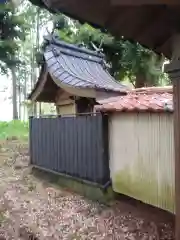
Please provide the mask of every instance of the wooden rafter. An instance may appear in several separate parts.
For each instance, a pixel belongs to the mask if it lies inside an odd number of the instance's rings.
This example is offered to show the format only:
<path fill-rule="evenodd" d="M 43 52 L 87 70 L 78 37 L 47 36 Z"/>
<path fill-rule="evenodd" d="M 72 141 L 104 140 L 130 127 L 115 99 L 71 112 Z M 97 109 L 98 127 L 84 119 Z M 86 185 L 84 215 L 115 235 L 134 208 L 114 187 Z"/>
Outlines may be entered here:
<path fill-rule="evenodd" d="M 163 5 L 161 4 L 169 5 L 180 4 L 180 1 L 178 0 L 135 0 L 137 1 L 133 0 L 111 0 L 111 5 L 122 6 L 126 5 L 127 6 L 134 6 L 151 5 Z"/>
<path fill-rule="evenodd" d="M 154 27 L 155 28 L 161 24 L 163 22 L 166 15 L 166 9 L 160 13 L 159 12 L 157 8 L 156 15 L 154 12 L 153 14 L 150 19 L 149 17 L 148 20 L 145 20 L 144 28 L 141 28 L 140 31 L 139 30 L 135 36 L 136 40 L 137 38 L 141 43 L 142 39 L 147 38 L 147 36 L 151 35 L 154 31 Z"/>

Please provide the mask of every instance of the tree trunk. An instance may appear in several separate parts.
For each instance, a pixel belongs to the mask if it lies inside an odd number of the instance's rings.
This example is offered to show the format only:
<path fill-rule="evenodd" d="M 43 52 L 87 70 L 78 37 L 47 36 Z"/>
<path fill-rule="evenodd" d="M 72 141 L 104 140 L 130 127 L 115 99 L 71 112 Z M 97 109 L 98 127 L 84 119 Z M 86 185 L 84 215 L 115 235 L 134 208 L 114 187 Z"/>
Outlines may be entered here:
<path fill-rule="evenodd" d="M 23 93 L 23 97 L 24 103 L 25 103 L 27 95 L 27 76 L 26 71 L 28 70 L 25 70 L 25 77 L 24 82 Z M 25 121 L 27 117 L 26 114 L 27 116 L 26 111 L 27 113 L 27 108 L 26 104 L 24 104 L 23 109 L 23 120 Z"/>
<path fill-rule="evenodd" d="M 39 103 L 39 116 L 43 115 L 42 114 L 42 106 L 40 101 Z"/>
<path fill-rule="evenodd" d="M 21 121 L 21 86 L 19 86 L 19 92 L 18 90 L 19 94 L 19 118 Z M 20 83 L 19 82 L 19 84 L 20 84 Z"/>
<path fill-rule="evenodd" d="M 144 74 L 139 74 L 136 76 L 135 83 L 135 88 L 139 88 L 146 87 L 146 78 Z"/>
<path fill-rule="evenodd" d="M 17 103 L 17 88 L 16 90 L 17 83 L 16 70 L 15 66 L 12 66 L 11 68 L 12 78 L 13 94 L 13 99 L 12 97 L 13 101 L 13 120 L 19 119 L 18 118 Z"/>
<path fill-rule="evenodd" d="M 37 12 L 36 27 L 36 45 L 35 43 L 36 47 L 36 53 L 39 52 L 39 43 L 40 27 L 39 29 L 40 21 L 40 7 L 38 7 Z M 37 63 L 36 64 L 36 60 L 34 56 L 34 69 L 36 73 L 34 76 L 34 86 L 37 80 L 38 75 L 39 77 L 39 67 Z M 34 110 L 36 115 L 35 116 L 37 115 L 37 111 L 38 103 L 35 102 L 34 105 L 35 110 L 34 108 Z M 39 107 L 39 113 L 40 115 L 41 108 L 40 104 Z"/>

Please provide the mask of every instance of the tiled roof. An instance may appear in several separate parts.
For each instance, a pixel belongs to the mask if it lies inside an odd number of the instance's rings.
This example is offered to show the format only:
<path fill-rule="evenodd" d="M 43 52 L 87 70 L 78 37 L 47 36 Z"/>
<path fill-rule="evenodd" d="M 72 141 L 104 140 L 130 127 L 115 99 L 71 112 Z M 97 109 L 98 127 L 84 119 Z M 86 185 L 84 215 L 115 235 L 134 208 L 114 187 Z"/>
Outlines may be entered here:
<path fill-rule="evenodd" d="M 50 36 L 45 38 L 48 43 L 44 54 L 45 60 L 47 64 L 48 70 L 57 80 L 61 82 L 75 87 L 82 88 L 92 88 L 112 91 L 121 92 L 125 92 L 129 89 L 124 85 L 116 81 L 108 72 L 105 67 L 104 60 L 104 55 L 100 53 L 93 52 L 85 48 L 80 47 L 60 41 L 54 36 Z"/>
<path fill-rule="evenodd" d="M 99 101 L 100 105 L 97 105 L 96 108 L 97 111 L 108 112 L 147 112 L 145 111 L 152 112 L 160 112 L 164 111 L 173 112 L 173 97 L 172 88 L 167 91 L 165 89 L 165 91 L 157 89 L 157 92 L 155 87 L 153 91 L 149 90 L 149 91 L 144 89 L 130 92 L 127 95 L 123 96 L 110 98 Z"/>

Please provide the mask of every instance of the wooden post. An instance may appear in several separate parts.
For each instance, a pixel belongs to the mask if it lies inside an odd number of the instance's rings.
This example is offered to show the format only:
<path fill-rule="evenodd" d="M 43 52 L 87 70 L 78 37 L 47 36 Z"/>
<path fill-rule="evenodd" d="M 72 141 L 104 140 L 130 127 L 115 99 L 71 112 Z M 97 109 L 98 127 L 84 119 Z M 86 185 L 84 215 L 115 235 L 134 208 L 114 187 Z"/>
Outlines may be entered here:
<path fill-rule="evenodd" d="M 169 64 L 165 65 L 165 71 L 168 73 L 173 85 L 173 89 L 174 115 L 174 139 L 175 159 L 175 205 L 176 205 L 175 209 L 176 213 L 175 226 L 175 238 L 176 240 L 180 240 L 180 34 L 178 34 L 173 38 L 172 45 L 172 60 Z"/>

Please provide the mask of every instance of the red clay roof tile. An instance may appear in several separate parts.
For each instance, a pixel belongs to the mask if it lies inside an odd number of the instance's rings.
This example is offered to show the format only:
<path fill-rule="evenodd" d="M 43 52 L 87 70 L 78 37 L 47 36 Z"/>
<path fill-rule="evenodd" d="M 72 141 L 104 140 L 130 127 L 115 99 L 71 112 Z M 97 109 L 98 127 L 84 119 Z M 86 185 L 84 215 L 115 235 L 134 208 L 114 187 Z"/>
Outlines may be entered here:
<path fill-rule="evenodd" d="M 173 97 L 172 88 L 167 90 L 167 87 L 163 92 L 162 87 L 160 91 L 158 87 L 157 89 L 153 88 L 152 92 L 149 87 L 146 91 L 146 89 L 135 91 L 130 92 L 125 96 L 114 97 L 106 99 L 99 101 L 99 105 L 96 106 L 96 111 L 109 112 L 123 111 L 130 112 L 134 111 L 139 112 L 149 111 L 150 112 L 159 112 L 166 111 L 173 112 Z"/>

